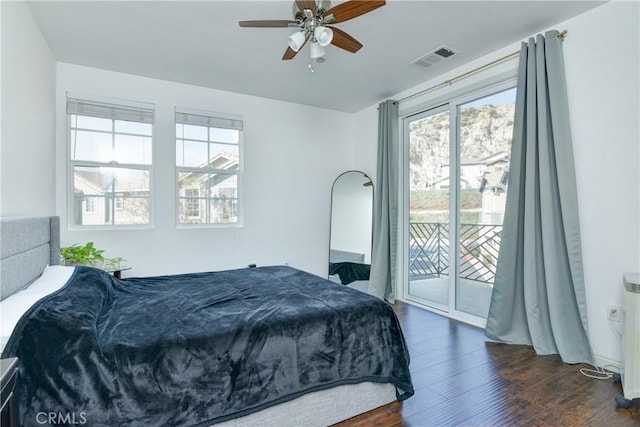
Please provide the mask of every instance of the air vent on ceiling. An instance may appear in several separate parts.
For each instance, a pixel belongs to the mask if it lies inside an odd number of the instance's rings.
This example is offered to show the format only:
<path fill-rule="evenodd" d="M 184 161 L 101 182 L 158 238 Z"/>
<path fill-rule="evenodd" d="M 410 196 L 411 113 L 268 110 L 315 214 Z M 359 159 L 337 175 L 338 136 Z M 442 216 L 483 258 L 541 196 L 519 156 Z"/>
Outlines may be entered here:
<path fill-rule="evenodd" d="M 435 64 L 440 62 L 452 56 L 458 52 L 453 49 L 443 45 L 426 54 L 423 55 L 411 62 L 410 64 L 419 66 L 424 67 L 428 67 Z"/>

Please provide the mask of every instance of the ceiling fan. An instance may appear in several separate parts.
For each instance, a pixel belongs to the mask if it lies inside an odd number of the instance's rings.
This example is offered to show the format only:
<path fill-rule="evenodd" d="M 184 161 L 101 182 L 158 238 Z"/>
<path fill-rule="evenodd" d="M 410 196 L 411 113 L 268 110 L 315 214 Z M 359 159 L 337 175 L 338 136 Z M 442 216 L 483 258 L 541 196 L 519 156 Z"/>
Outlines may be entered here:
<path fill-rule="evenodd" d="M 291 35 L 288 42 L 289 46 L 282 57 L 283 61 L 293 59 L 300 50 L 307 42 L 311 41 L 311 58 L 322 61 L 325 53 L 324 47 L 331 44 L 353 53 L 357 52 L 363 45 L 344 31 L 329 25 L 343 22 L 357 17 L 385 5 L 386 0 L 348 0 L 332 8 L 329 0 L 295 0 L 293 7 L 294 20 L 267 20 L 239 21 L 240 27 L 299 27 L 299 31 Z"/>

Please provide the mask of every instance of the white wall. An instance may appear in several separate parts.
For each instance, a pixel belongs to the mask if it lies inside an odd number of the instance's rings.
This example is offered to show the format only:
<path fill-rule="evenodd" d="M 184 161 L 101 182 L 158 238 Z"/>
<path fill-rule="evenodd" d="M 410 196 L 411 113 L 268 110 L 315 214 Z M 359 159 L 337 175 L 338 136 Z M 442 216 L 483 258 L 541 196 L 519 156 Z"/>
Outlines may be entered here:
<path fill-rule="evenodd" d="M 608 304 L 623 305 L 622 274 L 627 271 L 640 271 L 640 196 L 639 67 L 639 2 L 613 1 L 553 27 L 558 30 L 569 30 L 563 45 L 576 168 L 589 322 L 591 344 L 600 363 L 621 360 L 621 340 L 606 318 Z M 356 158 L 352 167 L 375 172 L 375 145 L 377 118 L 376 105 L 355 113 L 354 140 L 354 152 L 369 153 Z M 462 81 L 445 90 L 436 91 L 414 100 L 401 103 L 401 113 L 421 105 L 425 106 L 448 91 L 452 93 L 468 87 L 476 87 L 483 78 L 494 82 L 496 75 L 507 76 L 515 64 L 511 62 L 497 69 Z M 399 99 L 427 88 L 503 56 L 520 48 L 520 43 L 516 43 L 391 98 Z"/>
<path fill-rule="evenodd" d="M 37 215 L 51 215 L 55 213 L 55 174 L 54 149 L 55 121 L 55 78 L 56 64 L 55 59 L 32 16 L 28 7 L 23 1 L 11 2 L 2 1 L 1 6 L 1 98 L 2 124 L 0 148 L 1 163 L 0 180 L 0 216 Z"/>
<path fill-rule="evenodd" d="M 607 304 L 623 305 L 622 273 L 628 271 L 640 271 L 640 165 L 639 98 L 640 94 L 639 41 L 639 2 L 612 2 L 566 22 L 565 28 L 569 31 L 564 50 L 576 169 L 582 236 L 583 255 L 588 304 L 591 343 L 596 355 L 604 359 L 621 360 L 621 340 L 607 320 Z"/>
<path fill-rule="evenodd" d="M 332 182 L 342 172 L 350 168 L 350 158 L 340 155 L 351 132 L 352 120 L 349 114 L 216 90 L 68 64 L 59 63 L 57 73 L 56 188 L 57 212 L 62 216 L 62 245 L 92 241 L 106 250 L 106 257 L 124 256 L 133 268 L 127 275 L 157 275 L 244 267 L 250 263 L 261 265 L 288 263 L 293 266 L 321 275 L 327 275 L 329 239 L 330 195 Z M 153 153 L 153 204 L 154 228 L 141 230 L 70 230 L 67 223 L 66 187 L 67 179 L 67 138 L 65 100 L 67 92 L 151 103 L 155 105 L 156 116 Z M 225 228 L 175 228 L 175 150 L 173 112 L 175 106 L 239 115 L 244 117 L 244 226 Z"/>

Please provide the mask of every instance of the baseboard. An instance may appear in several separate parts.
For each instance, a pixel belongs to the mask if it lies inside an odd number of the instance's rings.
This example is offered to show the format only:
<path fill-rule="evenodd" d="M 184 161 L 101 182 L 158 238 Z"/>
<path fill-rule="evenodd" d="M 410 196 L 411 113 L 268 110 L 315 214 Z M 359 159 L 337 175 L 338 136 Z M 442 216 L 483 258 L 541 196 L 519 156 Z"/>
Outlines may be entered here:
<path fill-rule="evenodd" d="M 604 368 L 611 371 L 619 373 L 621 369 L 622 365 L 622 361 L 616 360 L 611 359 L 602 355 L 594 354 L 595 363 L 599 367 Z"/>

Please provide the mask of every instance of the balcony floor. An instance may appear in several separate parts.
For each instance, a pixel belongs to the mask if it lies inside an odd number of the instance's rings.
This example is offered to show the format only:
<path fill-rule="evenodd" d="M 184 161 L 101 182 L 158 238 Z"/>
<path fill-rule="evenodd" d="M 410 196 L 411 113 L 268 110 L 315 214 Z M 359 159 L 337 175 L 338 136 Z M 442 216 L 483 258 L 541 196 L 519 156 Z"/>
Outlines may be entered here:
<path fill-rule="evenodd" d="M 491 297 L 492 289 L 492 285 L 488 283 L 464 279 L 459 279 L 459 286 L 457 310 L 466 312 L 483 318 L 487 318 Z M 432 277 L 410 280 L 409 289 L 409 294 L 417 298 L 442 305 L 448 305 L 449 283 L 449 276 L 445 275 L 438 277 Z"/>

